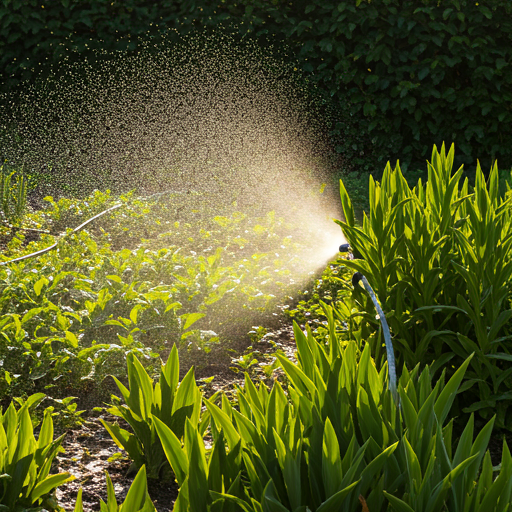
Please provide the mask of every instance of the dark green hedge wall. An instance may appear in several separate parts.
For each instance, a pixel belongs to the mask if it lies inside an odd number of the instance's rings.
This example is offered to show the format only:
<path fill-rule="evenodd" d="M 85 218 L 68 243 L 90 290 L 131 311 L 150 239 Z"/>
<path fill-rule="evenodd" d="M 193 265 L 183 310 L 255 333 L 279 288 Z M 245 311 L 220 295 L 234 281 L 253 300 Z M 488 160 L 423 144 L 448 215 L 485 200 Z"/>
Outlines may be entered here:
<path fill-rule="evenodd" d="M 69 47 L 86 52 L 94 48 L 113 49 L 135 49 L 138 35 L 174 28 L 183 33 L 195 27 L 235 21 L 242 31 L 249 31 L 259 38 L 283 40 L 294 49 L 304 72 L 309 73 L 334 106 L 333 132 L 338 150 L 356 166 L 369 170 L 386 160 L 399 158 L 406 164 L 422 166 L 432 143 L 455 142 L 462 163 L 473 163 L 478 156 L 486 167 L 497 157 L 501 167 L 512 167 L 512 1 L 506 0 L 354 0 L 331 2 L 327 0 L 290 0 L 191 1 L 97 0 L 88 3 L 81 0 L 4 0 L 0 7 L 0 62 L 5 88 L 28 76 L 38 64 L 59 59 Z"/>
<path fill-rule="evenodd" d="M 495 158 L 508 167 L 512 166 L 512 3 L 508 0 L 483 0 L 479 2 L 462 0 L 377 0 L 342 2 L 309 1 L 301 18 L 295 18 L 290 33 L 302 41 L 301 57 L 308 60 L 305 66 L 315 70 L 323 87 L 328 88 L 340 104 L 348 102 L 350 114 L 364 120 L 364 128 L 370 135 L 382 158 L 399 157 L 408 162 L 419 156 L 425 157 L 432 143 L 454 142 L 465 163 L 473 162 L 476 158 L 487 159 L 486 166 Z"/>
<path fill-rule="evenodd" d="M 72 50 L 87 54 L 92 53 L 95 49 L 108 51 L 136 49 L 138 36 L 150 33 L 155 34 L 168 27 L 181 28 L 187 31 L 200 22 L 187 15 L 197 12 L 196 4 L 187 2 L 131 0 L 96 0 L 89 2 L 80 0 L 4 0 L 0 5 L 0 69 L 2 74 L 3 90 L 9 89 L 18 84 L 20 80 L 32 78 L 35 70 L 45 69 L 45 64 L 57 62 Z"/>

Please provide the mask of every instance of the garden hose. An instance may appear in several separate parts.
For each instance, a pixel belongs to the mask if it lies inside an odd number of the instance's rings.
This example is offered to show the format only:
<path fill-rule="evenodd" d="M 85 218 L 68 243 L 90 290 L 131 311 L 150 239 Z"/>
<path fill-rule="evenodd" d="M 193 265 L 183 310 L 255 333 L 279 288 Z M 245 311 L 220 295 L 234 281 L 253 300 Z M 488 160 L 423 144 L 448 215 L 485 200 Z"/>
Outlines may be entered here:
<path fill-rule="evenodd" d="M 371 286 L 365 276 L 360 272 L 356 272 L 352 278 L 352 283 L 354 287 L 361 281 L 372 301 L 378 314 L 381 324 L 385 341 L 388 366 L 388 374 L 389 388 L 396 403 L 399 403 L 397 388 L 396 366 L 392 341 L 388 324 L 384 313 Z M 352 251 L 349 244 L 342 244 L 338 250 L 343 253 Z"/>
<path fill-rule="evenodd" d="M 52 245 L 46 248 L 33 253 L 16 258 L 11 260 L 0 262 L 0 265 L 6 265 L 17 262 L 34 257 L 39 256 L 52 250 L 57 248 L 59 242 L 66 237 L 81 230 L 87 225 L 98 218 L 124 205 L 122 204 L 117 204 L 113 206 L 94 216 L 83 223 L 71 231 L 72 232 L 67 233 L 60 237 L 58 241 Z"/>

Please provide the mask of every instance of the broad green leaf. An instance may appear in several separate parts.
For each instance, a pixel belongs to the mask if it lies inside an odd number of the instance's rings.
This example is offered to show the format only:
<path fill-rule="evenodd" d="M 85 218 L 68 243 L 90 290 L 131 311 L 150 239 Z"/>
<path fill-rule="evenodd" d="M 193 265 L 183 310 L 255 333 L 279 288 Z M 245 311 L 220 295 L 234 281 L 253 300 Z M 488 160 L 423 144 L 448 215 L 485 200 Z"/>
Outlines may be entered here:
<path fill-rule="evenodd" d="M 457 370 L 444 387 L 438 397 L 434 406 L 436 416 L 440 424 L 443 425 L 445 420 L 452 405 L 467 368 L 473 356 L 472 355 L 467 358 Z"/>
<path fill-rule="evenodd" d="M 181 487 L 188 476 L 189 468 L 189 464 L 188 457 L 184 450 L 180 441 L 168 426 L 156 417 L 153 418 L 153 419 L 156 430 L 162 444 L 166 456 L 176 477 L 179 486 Z"/>
<path fill-rule="evenodd" d="M 180 318 L 185 320 L 185 321 L 182 328 L 183 331 L 187 330 L 190 327 L 196 322 L 205 316 L 205 314 L 201 313 L 188 313 L 190 314 L 185 314 L 180 316 Z"/>
<path fill-rule="evenodd" d="M 49 282 L 49 281 L 46 277 L 42 276 L 36 283 L 35 282 L 33 287 L 36 295 L 36 296 L 40 296 L 43 286 L 47 285 Z"/>
<path fill-rule="evenodd" d="M 73 348 L 78 348 L 78 339 L 74 333 L 68 330 L 65 331 L 65 336 L 66 338 L 70 343 Z"/>
<path fill-rule="evenodd" d="M 232 422 L 228 415 L 222 410 L 210 401 L 205 401 L 206 408 L 207 408 L 217 424 L 223 429 L 225 435 L 229 446 L 232 450 L 240 440 L 240 436 L 234 427 Z"/>

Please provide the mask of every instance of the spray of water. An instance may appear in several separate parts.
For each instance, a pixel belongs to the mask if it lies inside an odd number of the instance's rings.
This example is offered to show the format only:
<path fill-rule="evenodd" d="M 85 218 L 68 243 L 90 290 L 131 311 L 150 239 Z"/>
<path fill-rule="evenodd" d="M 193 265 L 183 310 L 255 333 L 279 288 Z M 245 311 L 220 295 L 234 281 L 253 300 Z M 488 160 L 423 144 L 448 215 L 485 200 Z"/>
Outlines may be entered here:
<path fill-rule="evenodd" d="M 271 210 L 300 227 L 301 237 L 309 237 L 309 247 L 296 262 L 297 279 L 321 268 L 336 252 L 343 240 L 341 232 L 331 220 L 339 215 L 335 194 L 319 193 L 320 185 L 329 180 L 332 153 L 324 138 L 325 129 L 320 120 L 322 107 L 305 79 L 286 55 L 281 55 L 273 48 L 265 48 L 223 32 L 188 36 L 175 44 L 175 36 L 145 42 L 136 53 L 98 54 L 93 61 L 85 61 L 72 53 L 54 74 L 22 90 L 2 117 L 2 150 L 5 157 L 39 177 L 38 189 L 41 196 L 85 193 L 97 188 L 111 188 L 118 192 L 135 189 L 141 197 L 168 190 L 180 193 L 191 192 L 189 201 L 198 201 L 203 207 L 207 202 L 214 215 L 217 206 L 229 204 L 254 215 Z"/>

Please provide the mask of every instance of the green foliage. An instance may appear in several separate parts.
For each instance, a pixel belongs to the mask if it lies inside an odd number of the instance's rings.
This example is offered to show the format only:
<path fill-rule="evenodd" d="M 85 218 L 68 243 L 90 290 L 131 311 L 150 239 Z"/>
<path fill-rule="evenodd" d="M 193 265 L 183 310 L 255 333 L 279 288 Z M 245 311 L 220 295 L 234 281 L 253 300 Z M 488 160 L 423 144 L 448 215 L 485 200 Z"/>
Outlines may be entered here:
<path fill-rule="evenodd" d="M 106 472 L 107 488 L 107 503 L 100 499 L 100 512 L 121 512 L 125 511 L 136 512 L 154 512 L 156 509 L 151 501 L 147 491 L 147 483 L 145 466 L 142 466 L 133 481 L 123 503 L 118 505 L 113 485 L 109 475 Z M 83 512 L 82 489 L 80 489 L 76 501 L 74 512 Z"/>
<path fill-rule="evenodd" d="M 4 413 L 0 412 L 0 508 L 7 511 L 30 510 L 34 511 L 44 509 L 53 510 L 57 508 L 53 493 L 58 486 L 75 478 L 68 473 L 50 474 L 52 462 L 59 451 L 64 435 L 54 440 L 53 424 L 50 411 L 46 411 L 37 440 L 34 435 L 29 409 L 44 398 L 44 394 L 32 395 L 17 411 L 12 402 Z"/>
<path fill-rule="evenodd" d="M 116 377 L 115 379 L 125 403 L 113 395 L 115 405 L 108 411 L 125 419 L 133 429 L 133 434 L 115 424 L 101 420 L 103 424 L 119 447 L 125 449 L 134 462 L 137 469 L 146 466 L 149 478 L 165 478 L 165 455 L 155 429 L 155 417 L 170 429 L 179 440 L 183 437 L 186 422 L 188 419 L 197 431 L 199 423 L 202 401 L 202 396 L 195 382 L 194 369 L 190 370 L 179 384 L 179 366 L 178 351 L 174 346 L 165 365 L 161 365 L 159 381 L 154 385 L 152 380 L 136 357 L 130 353 L 127 358 L 129 390 Z"/>
<path fill-rule="evenodd" d="M 9 0 L 0 5 L 0 19 L 3 31 L 0 47 L 2 56 L 0 62 L 3 73 L 3 83 L 10 86 L 32 76 L 33 70 L 42 64 L 54 63 L 73 50 L 94 58 L 92 50 L 108 49 L 112 51 L 134 50 L 137 46 L 137 36 L 150 32 L 154 34 L 158 32 L 159 27 L 194 27 L 194 20 L 186 16 L 195 10 L 193 6 L 179 5 L 173 2 L 166 1 L 156 5 L 138 0 L 120 1 L 113 2 L 102 0 L 89 4 L 75 0 L 60 0 L 43 4 L 34 0 L 21 1 Z"/>
<path fill-rule="evenodd" d="M 7 226 L 19 226 L 22 222 L 26 212 L 27 204 L 27 181 L 23 175 L 18 175 L 14 172 L 9 173 L 4 170 L 4 164 L 0 168 L 0 218 L 3 224 Z M 14 183 L 11 182 L 14 176 Z"/>
<path fill-rule="evenodd" d="M 382 475 L 376 474 L 377 479 L 369 488 L 370 492 L 360 490 L 370 510 L 385 510 L 383 493 L 395 507 L 402 500 L 414 510 L 434 510 L 446 503 L 447 510 L 461 510 L 475 498 L 475 480 L 490 437 L 494 419 L 489 422 L 473 443 L 473 418 L 468 424 L 454 452 L 451 447 L 453 421 L 445 423 L 471 358 L 465 361 L 448 382 L 444 386 L 444 373 L 433 388 L 431 372 L 428 366 L 420 373 L 418 364 L 411 373 L 405 367 L 399 382 L 400 408 L 396 407 L 388 390 L 386 367 L 378 373 L 370 356 L 370 347 L 367 343 L 360 354 L 353 340 L 340 350 L 334 318 L 340 313 L 324 305 L 330 335 L 328 341 L 315 339 L 309 327 L 304 334 L 295 323 L 299 363 L 295 366 L 283 357 L 279 358 L 291 382 L 290 395 L 298 408 L 301 419 L 308 418 L 305 427 L 311 422 L 313 429 L 321 430 L 326 423 L 331 421 L 342 451 L 350 449 L 353 439 L 368 445 L 366 459 L 368 466 L 363 472 L 363 476 L 375 469 L 376 463 L 370 459 L 384 453 L 398 442 L 385 461 L 381 459 Z M 313 481 L 321 468 L 310 468 L 310 477 Z M 505 451 L 504 460 L 508 461 L 509 453 Z M 509 494 L 504 498 L 507 502 L 511 499 Z"/>
<path fill-rule="evenodd" d="M 386 370 L 377 371 L 368 344 L 361 352 L 354 341 L 345 344 L 336 333 L 335 317 L 340 313 L 324 305 L 328 319 L 329 342 L 315 337 L 309 328 L 303 333 L 295 323 L 298 364 L 281 355 L 277 355 L 288 382 L 287 391 L 276 381 L 270 391 L 262 382 L 258 388 L 246 375 L 243 387 L 238 387 L 234 405 L 223 396 L 221 408 L 212 399 L 207 401 L 212 439 L 212 450 L 205 450 L 202 438 L 188 419 L 183 442 L 159 420 L 155 420 L 157 431 L 180 488 L 175 510 L 196 512 L 205 510 L 292 511 L 356 510 L 361 495 L 371 511 L 396 510 L 416 511 L 447 510 L 505 510 L 511 501 L 512 458 L 505 443 L 498 476 L 494 479 L 490 456 L 486 450 L 494 423 L 493 417 L 474 438 L 474 421 L 472 415 L 458 442 L 452 447 L 453 420 L 446 421 L 471 359 L 464 361 L 445 386 L 444 372 L 433 387 L 431 370 L 428 366 L 420 373 L 418 364 L 410 373 L 405 367 L 399 382 L 400 408 L 388 390 Z"/>
<path fill-rule="evenodd" d="M 74 234 L 68 230 L 111 206 L 114 199 L 110 194 L 97 192 L 84 200 L 46 198 L 50 206 L 47 210 L 27 214 L 24 224 L 49 231 L 41 234 L 41 239 L 24 246 L 25 233 L 21 229 L 8 245 L 1 258 L 5 261 L 37 251 L 58 242 L 56 250 L 25 260 L 0 266 L 0 359 L 3 363 L 0 378 L 0 391 L 5 398 L 39 391 L 50 392 L 57 400 L 98 390 L 107 374 L 122 378 L 126 375 L 126 355 L 131 352 L 138 354 L 150 372 L 159 353 L 175 345 L 194 354 L 193 364 L 206 361 L 211 350 L 220 350 L 220 342 L 249 329 L 254 320 L 265 318 L 276 301 L 276 290 L 286 290 L 299 248 L 295 229 L 272 212 L 261 212 L 261 216 L 250 217 L 233 206 L 195 209 L 184 196 L 169 194 L 159 202 L 137 199 L 131 194 L 115 199 L 124 205 Z M 286 250 L 286 258 L 277 259 L 269 250 L 278 244 Z M 68 234 L 62 241 L 55 234 L 60 231 Z"/>
<path fill-rule="evenodd" d="M 512 96 L 509 61 L 512 52 L 510 18 L 512 6 L 508 0 L 497 0 L 488 3 L 450 0 L 441 3 L 431 0 L 406 0 L 325 2 L 318 0 L 305 2 L 279 2 L 271 6 L 264 2 L 242 2 L 256 32 L 266 30 L 270 33 L 284 34 L 289 44 L 298 43 L 298 56 L 304 70 L 314 73 L 314 80 L 340 108 L 333 127 L 340 140 L 338 149 L 349 163 L 374 171 L 374 165 L 400 156 L 403 168 L 417 166 L 423 162 L 416 156 L 425 154 L 433 141 L 450 140 L 455 142 L 461 151 L 460 162 L 474 163 L 477 155 L 488 155 L 484 165 L 490 166 L 497 157 L 505 168 L 512 165 L 511 145 L 505 128 L 511 124 L 511 112 L 509 106 Z"/>
<path fill-rule="evenodd" d="M 439 153 L 434 146 L 426 185 L 420 179 L 414 190 L 409 187 L 398 166 L 393 171 L 388 163 L 380 184 L 370 177 L 370 214 L 364 216 L 362 228 L 345 222 L 338 222 L 351 246 L 363 258 L 343 261 L 346 267 L 363 273 L 376 291 L 388 319 L 399 359 L 411 367 L 435 362 L 434 368 L 457 368 L 462 360 L 474 353 L 463 388 L 465 412 L 478 411 L 485 419 L 496 410 L 500 427 L 509 425 L 511 420 L 510 397 L 511 352 L 510 310 L 512 267 L 511 253 L 512 235 L 511 195 L 500 196 L 497 166 L 492 167 L 487 184 L 482 171 L 478 165 L 474 190 L 470 190 L 467 177 L 461 186 L 462 168 L 453 174 L 454 146 L 446 153 L 444 145 Z M 353 317 L 363 314 L 366 322 L 375 329 L 373 308 L 357 289 L 354 294 L 359 310 Z M 342 204 L 347 216 L 350 200 L 342 188 Z"/>
<path fill-rule="evenodd" d="M 207 454 L 202 436 L 189 419 L 186 420 L 183 444 L 170 429 L 161 420 L 155 419 L 155 425 L 167 458 L 175 474 L 180 490 L 173 510 L 185 512 L 190 511 L 203 511 L 230 510 L 229 505 L 224 505 L 223 501 L 227 498 L 235 503 L 234 510 L 253 510 L 248 508 L 251 502 L 245 494 L 242 479 L 242 451 L 240 442 L 233 444 L 234 437 L 232 429 L 225 436 L 222 431 L 214 438 L 213 446 L 208 455 Z"/>

